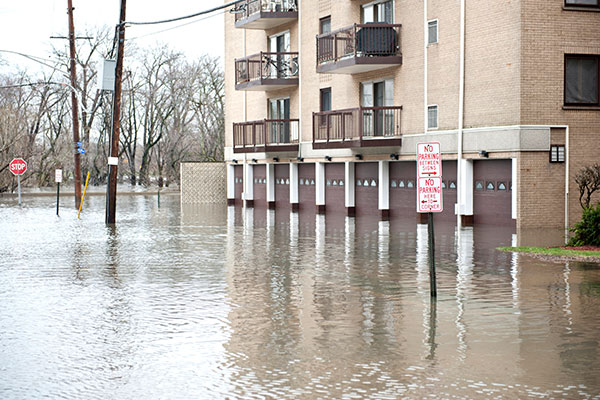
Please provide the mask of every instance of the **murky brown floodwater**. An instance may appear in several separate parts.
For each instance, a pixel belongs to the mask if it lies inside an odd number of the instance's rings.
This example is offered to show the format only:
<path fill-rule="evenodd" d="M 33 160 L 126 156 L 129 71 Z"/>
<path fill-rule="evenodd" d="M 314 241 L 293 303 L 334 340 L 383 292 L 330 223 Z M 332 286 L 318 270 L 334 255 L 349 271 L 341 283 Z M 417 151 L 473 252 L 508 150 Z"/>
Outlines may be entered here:
<path fill-rule="evenodd" d="M 90 198 L 80 221 L 73 210 L 62 208 L 60 218 L 55 217 L 53 198 L 25 198 L 22 210 L 9 200 L 0 200 L 0 399 L 68 398 L 73 399 L 268 399 L 523 398 L 600 398 L 600 264 L 557 264 L 495 251 L 495 246 L 512 244 L 511 232 L 488 226 L 456 232 L 453 226 L 436 225 L 439 300 L 431 306 L 429 295 L 426 228 L 411 221 L 371 222 L 362 219 L 216 207 L 180 208 L 177 196 L 162 197 L 160 209 L 154 196 L 123 196 L 119 198 L 116 230 L 104 226 L 104 197 Z"/>

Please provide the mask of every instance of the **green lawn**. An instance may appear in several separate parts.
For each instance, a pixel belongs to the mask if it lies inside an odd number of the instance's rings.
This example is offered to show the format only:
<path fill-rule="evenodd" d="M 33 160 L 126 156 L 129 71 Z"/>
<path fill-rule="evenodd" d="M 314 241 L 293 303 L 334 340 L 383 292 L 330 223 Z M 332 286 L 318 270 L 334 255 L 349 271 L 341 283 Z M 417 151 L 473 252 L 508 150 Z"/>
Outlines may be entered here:
<path fill-rule="evenodd" d="M 517 252 L 539 254 L 555 255 L 560 256 L 564 255 L 569 256 L 597 257 L 600 257 L 600 251 L 586 250 L 580 250 L 557 248 L 533 247 L 498 247 L 497 249 L 501 251 L 512 252 Z"/>

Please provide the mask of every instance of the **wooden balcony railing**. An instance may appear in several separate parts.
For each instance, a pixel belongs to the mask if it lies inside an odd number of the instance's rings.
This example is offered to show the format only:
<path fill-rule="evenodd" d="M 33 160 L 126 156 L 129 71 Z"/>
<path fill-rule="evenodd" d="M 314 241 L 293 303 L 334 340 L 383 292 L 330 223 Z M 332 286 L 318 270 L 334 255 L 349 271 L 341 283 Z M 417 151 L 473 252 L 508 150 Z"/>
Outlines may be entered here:
<path fill-rule="evenodd" d="M 401 55 L 400 46 L 400 31 L 401 25 L 395 24 L 370 23 L 368 24 L 357 24 L 331 32 L 322 34 L 317 36 L 317 65 L 329 62 L 335 62 L 346 58 L 355 57 L 374 57 L 397 56 Z"/>
<path fill-rule="evenodd" d="M 297 12 L 297 7 L 296 0 L 244 0 L 235 5 L 235 20 L 236 22 L 247 19 L 256 14 L 261 12 L 274 13 Z"/>
<path fill-rule="evenodd" d="M 401 139 L 401 106 L 394 107 L 368 107 L 313 113 L 313 147 L 354 147 L 380 145 L 388 145 L 388 143 L 378 141 L 388 139 Z M 327 146 L 332 143 L 336 146 Z"/>
<path fill-rule="evenodd" d="M 258 84 L 266 80 L 277 80 L 280 84 L 282 80 L 297 80 L 299 72 L 298 56 L 298 52 L 282 52 L 278 53 L 272 52 L 262 52 L 244 58 L 235 60 L 235 67 L 236 85 L 254 82 Z"/>
<path fill-rule="evenodd" d="M 268 151 L 285 151 L 292 150 L 298 146 L 299 119 L 272 120 L 263 120 L 239 123 L 234 123 L 233 128 L 234 138 L 234 151 L 239 152 Z"/>

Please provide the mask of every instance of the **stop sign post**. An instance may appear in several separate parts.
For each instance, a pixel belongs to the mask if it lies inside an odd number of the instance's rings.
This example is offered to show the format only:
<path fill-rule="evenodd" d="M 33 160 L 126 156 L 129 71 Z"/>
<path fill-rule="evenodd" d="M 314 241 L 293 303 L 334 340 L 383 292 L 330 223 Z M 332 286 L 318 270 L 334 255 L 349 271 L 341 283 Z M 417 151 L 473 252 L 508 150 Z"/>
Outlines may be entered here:
<path fill-rule="evenodd" d="M 21 158 L 15 158 L 9 163 L 9 168 L 12 173 L 17 176 L 18 184 L 18 204 L 21 205 L 21 191 L 20 176 L 26 172 L 27 168 L 27 163 Z"/>

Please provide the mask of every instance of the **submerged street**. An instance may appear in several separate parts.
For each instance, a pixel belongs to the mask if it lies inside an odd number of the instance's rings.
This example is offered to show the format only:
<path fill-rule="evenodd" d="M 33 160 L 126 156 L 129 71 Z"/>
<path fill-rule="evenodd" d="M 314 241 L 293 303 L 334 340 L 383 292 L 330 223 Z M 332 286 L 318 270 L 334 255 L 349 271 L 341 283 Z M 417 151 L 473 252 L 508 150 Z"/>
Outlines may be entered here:
<path fill-rule="evenodd" d="M 572 262 L 554 263 L 495 250 L 496 246 L 511 246 L 513 231 L 491 225 L 457 230 L 453 225 L 436 224 L 438 301 L 430 302 L 426 225 L 417 225 L 414 219 L 384 222 L 341 216 L 216 206 L 181 206 L 178 195 L 155 196 L 131 195 L 118 198 L 116 228 L 104 226 L 104 196 L 87 198 L 80 221 L 75 210 L 64 206 L 57 218 L 53 197 L 26 197 L 22 209 L 11 199 L 0 199 L 0 398 L 7 399 L 69 398 L 74 399 L 148 399 L 229 398 L 235 399 L 400 398 L 593 398 L 600 395 L 600 312 L 600 264 Z"/>

